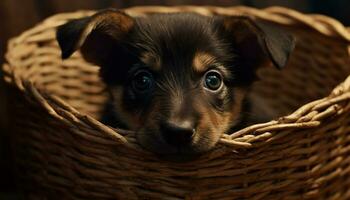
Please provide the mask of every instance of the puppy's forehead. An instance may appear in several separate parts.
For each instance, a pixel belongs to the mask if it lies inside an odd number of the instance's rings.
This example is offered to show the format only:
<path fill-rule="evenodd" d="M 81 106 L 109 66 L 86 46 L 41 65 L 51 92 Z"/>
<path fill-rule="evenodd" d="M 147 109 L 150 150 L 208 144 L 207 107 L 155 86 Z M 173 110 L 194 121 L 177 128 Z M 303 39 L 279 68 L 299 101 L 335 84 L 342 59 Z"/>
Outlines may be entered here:
<path fill-rule="evenodd" d="M 161 14 L 146 18 L 138 19 L 136 33 L 136 43 L 138 48 L 142 50 L 140 54 L 140 60 L 145 63 L 155 70 L 159 70 L 164 67 L 178 66 L 190 66 L 194 63 L 193 59 L 198 55 L 202 58 L 195 62 L 198 64 L 196 70 L 200 68 L 198 61 L 209 60 L 204 58 L 205 56 L 200 52 L 208 52 L 215 51 L 219 41 L 213 29 L 212 21 L 207 17 L 194 14 Z M 210 53 L 207 55 L 215 55 Z"/>
<path fill-rule="evenodd" d="M 219 60 L 215 56 L 209 53 L 200 51 L 196 51 L 193 56 L 192 59 L 192 63 L 189 62 L 190 66 L 194 72 L 201 73 L 206 71 L 211 67 L 215 66 L 219 66 L 221 64 L 216 60 Z M 162 60 L 160 55 L 149 52 L 145 52 L 141 53 L 140 60 L 144 63 L 154 71 L 160 71 L 162 68 Z M 180 59 L 182 58 L 177 58 Z"/>

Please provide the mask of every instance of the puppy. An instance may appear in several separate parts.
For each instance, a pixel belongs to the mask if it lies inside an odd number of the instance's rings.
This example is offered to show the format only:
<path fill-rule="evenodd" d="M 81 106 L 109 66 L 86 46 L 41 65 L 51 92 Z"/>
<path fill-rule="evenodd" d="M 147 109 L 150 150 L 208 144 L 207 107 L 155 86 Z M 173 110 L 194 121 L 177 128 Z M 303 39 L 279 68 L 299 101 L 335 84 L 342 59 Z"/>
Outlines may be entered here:
<path fill-rule="evenodd" d="M 112 106 L 110 109 L 117 120 L 110 125 L 115 126 L 123 125 L 127 128 L 135 131 L 138 143 L 146 149 L 166 159 L 181 161 L 190 160 L 214 147 L 221 135 L 253 122 L 245 113 L 249 113 L 250 102 L 247 96 L 249 88 L 255 79 L 257 69 L 270 63 L 279 69 L 285 65 L 294 46 L 294 41 L 293 37 L 274 27 L 244 16 L 215 16 L 211 17 L 190 13 L 154 14 L 144 17 L 132 17 L 122 11 L 110 9 L 99 12 L 90 17 L 73 20 L 59 27 L 57 31 L 57 39 L 62 52 L 62 59 L 70 57 L 72 53 L 79 49 L 87 61 L 100 66 L 100 76 L 106 84 L 111 95 Z"/>

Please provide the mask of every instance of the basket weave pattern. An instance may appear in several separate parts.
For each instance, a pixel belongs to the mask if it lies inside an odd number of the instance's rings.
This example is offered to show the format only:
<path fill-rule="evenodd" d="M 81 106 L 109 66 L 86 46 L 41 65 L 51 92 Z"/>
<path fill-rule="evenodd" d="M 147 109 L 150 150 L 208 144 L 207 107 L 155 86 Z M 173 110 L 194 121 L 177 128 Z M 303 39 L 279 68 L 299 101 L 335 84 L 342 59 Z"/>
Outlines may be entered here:
<path fill-rule="evenodd" d="M 3 68 L 12 103 L 11 110 L 14 136 L 13 140 L 19 176 L 18 180 L 29 199 L 257 199 L 350 199 L 350 35 L 349 30 L 333 19 L 318 15 L 305 15 L 292 10 L 276 7 L 260 10 L 244 7 L 233 7 L 229 8 L 184 6 L 186 7 L 136 7 L 125 10 L 131 15 L 138 16 L 156 12 L 170 12 L 189 11 L 207 15 L 219 14 L 228 15 L 240 15 L 245 14 L 274 23 L 292 32 L 297 38 L 296 48 L 285 70 L 281 71 L 266 68 L 259 72 L 262 80 L 254 87 L 253 92 L 265 98 L 268 105 L 278 111 L 282 118 L 266 123 L 254 125 L 229 135 L 223 135 L 216 149 L 193 162 L 184 164 L 175 164 L 159 160 L 139 147 L 132 133 L 110 128 L 102 124 L 97 120 L 101 113 L 106 97 L 105 88 L 98 76 L 98 69 L 83 61 L 79 53 L 74 54 L 69 60 L 61 61 L 59 49 L 55 40 L 55 28 L 68 20 L 91 15 L 91 11 L 60 14 L 52 17 L 10 41 L 8 46 L 7 61 Z"/>

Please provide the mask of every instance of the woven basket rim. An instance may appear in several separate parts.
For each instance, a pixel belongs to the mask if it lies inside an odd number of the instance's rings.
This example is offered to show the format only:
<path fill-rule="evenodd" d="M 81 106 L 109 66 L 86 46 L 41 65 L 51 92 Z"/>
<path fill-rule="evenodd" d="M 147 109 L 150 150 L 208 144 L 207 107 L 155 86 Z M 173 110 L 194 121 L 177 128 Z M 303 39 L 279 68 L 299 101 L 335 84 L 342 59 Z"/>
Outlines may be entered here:
<path fill-rule="evenodd" d="M 46 109 L 51 116 L 65 123 L 71 123 L 72 121 L 83 124 L 88 127 L 98 130 L 103 134 L 107 135 L 117 142 L 138 151 L 144 151 L 137 144 L 129 141 L 129 135 L 127 131 L 115 129 L 109 127 L 89 116 L 81 113 L 75 109 L 59 97 L 53 94 L 49 94 L 45 91 L 38 89 L 33 82 L 23 79 L 17 75 L 15 70 L 12 66 L 16 65 L 11 56 L 11 49 L 22 42 L 27 36 L 42 30 L 45 27 L 53 27 L 63 23 L 68 19 L 80 16 L 92 15 L 95 11 L 78 11 L 76 12 L 58 14 L 48 18 L 38 25 L 15 38 L 11 39 L 8 45 L 9 50 L 6 55 L 7 62 L 3 66 L 5 80 L 9 85 L 13 85 L 21 91 L 28 97 L 37 101 L 42 107 Z M 319 126 L 321 121 L 326 119 L 332 116 L 341 114 L 344 110 L 338 107 L 337 103 L 350 100 L 350 75 L 348 78 L 334 89 L 329 96 L 310 102 L 304 105 L 291 114 L 266 123 L 249 126 L 230 135 L 224 134 L 219 143 L 229 147 L 240 148 L 249 148 L 257 141 L 266 141 L 274 136 L 273 132 L 285 130 L 293 131 L 298 130 L 302 131 Z M 144 6 L 140 7 L 132 7 L 124 10 L 131 15 L 141 15 L 153 12 L 155 9 L 159 12 L 193 11 L 202 14 L 228 14 L 237 15 L 247 14 L 258 18 L 283 25 L 294 26 L 307 26 L 325 36 L 340 39 L 350 44 L 350 31 L 339 22 L 327 16 L 311 14 L 307 15 L 301 13 L 287 8 L 279 7 L 271 7 L 261 10 L 253 8 L 240 6 L 226 8 L 211 6 L 176 6 L 172 7 L 160 6 Z M 251 134 L 254 133 L 253 137 L 244 137 Z M 313 112 L 317 114 L 310 115 Z"/>

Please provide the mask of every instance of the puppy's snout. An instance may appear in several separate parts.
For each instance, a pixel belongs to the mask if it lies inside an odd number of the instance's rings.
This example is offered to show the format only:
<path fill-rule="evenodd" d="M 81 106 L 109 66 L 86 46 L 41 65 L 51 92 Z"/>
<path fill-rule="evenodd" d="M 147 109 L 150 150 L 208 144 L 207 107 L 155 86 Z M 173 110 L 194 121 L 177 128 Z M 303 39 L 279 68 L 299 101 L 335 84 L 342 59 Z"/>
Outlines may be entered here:
<path fill-rule="evenodd" d="M 162 122 L 160 125 L 160 129 L 163 139 L 169 144 L 175 146 L 179 146 L 186 145 L 190 143 L 195 133 L 195 128 L 193 123 L 187 121 L 180 123 L 166 122 Z"/>

